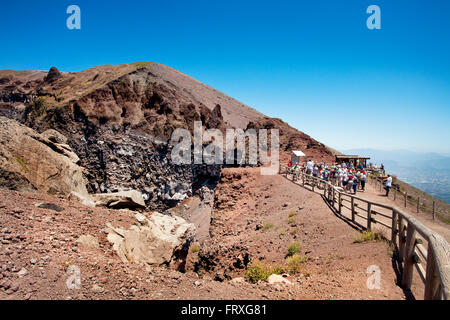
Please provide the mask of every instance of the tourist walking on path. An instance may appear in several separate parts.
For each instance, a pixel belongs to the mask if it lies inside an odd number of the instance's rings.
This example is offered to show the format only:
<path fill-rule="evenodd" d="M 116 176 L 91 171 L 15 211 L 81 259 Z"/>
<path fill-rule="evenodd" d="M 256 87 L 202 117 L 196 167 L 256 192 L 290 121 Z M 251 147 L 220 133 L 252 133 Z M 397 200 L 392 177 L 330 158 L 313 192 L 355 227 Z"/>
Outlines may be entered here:
<path fill-rule="evenodd" d="M 389 196 L 389 192 L 391 187 L 392 187 L 392 178 L 389 174 L 386 180 L 385 181 L 386 198 L 387 197 Z"/>
<path fill-rule="evenodd" d="M 361 175 L 361 189 L 364 193 L 365 189 L 366 180 L 367 178 L 366 173 L 364 170 Z"/>
<path fill-rule="evenodd" d="M 357 192 L 357 188 L 359 183 L 358 179 L 359 180 L 356 176 L 354 176 L 353 181 L 353 193 L 356 194 Z"/>
<path fill-rule="evenodd" d="M 347 182 L 346 187 L 347 192 L 351 192 L 353 185 L 353 176 L 349 175 L 348 178 Z"/>
<path fill-rule="evenodd" d="M 316 165 L 313 170 L 313 175 L 314 177 L 318 177 L 319 171 L 319 169 Z"/>
<path fill-rule="evenodd" d="M 314 164 L 314 163 L 310 158 L 306 165 L 306 173 L 307 175 L 311 175 L 313 170 Z"/>

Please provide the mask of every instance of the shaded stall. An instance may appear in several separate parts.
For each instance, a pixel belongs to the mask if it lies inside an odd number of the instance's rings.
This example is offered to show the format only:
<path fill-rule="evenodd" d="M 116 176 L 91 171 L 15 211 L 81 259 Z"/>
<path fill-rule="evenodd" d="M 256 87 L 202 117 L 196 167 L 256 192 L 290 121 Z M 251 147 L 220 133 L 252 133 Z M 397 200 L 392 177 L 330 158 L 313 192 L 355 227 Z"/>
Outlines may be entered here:
<path fill-rule="evenodd" d="M 336 155 L 336 160 L 337 164 L 341 164 L 345 162 L 345 163 L 350 164 L 350 163 L 353 164 L 354 167 L 357 167 L 361 165 L 364 167 L 367 167 L 367 160 L 370 160 L 370 157 L 361 156 L 357 155 Z"/>

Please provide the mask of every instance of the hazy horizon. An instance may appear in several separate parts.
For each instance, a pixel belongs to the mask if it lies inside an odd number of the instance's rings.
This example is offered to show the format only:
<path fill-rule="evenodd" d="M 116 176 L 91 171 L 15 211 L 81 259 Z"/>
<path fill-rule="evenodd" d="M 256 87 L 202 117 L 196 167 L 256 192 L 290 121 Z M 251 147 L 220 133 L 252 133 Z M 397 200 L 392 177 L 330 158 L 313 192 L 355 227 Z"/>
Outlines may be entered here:
<path fill-rule="evenodd" d="M 405 150 L 382 150 L 363 148 L 361 149 L 355 149 L 345 150 L 346 153 L 357 154 L 372 157 L 369 161 L 378 165 L 382 163 L 385 165 L 386 172 L 398 177 L 399 179 L 416 187 L 450 204 L 450 172 L 448 168 L 450 165 L 450 156 L 443 154 L 432 152 L 416 152 Z"/>

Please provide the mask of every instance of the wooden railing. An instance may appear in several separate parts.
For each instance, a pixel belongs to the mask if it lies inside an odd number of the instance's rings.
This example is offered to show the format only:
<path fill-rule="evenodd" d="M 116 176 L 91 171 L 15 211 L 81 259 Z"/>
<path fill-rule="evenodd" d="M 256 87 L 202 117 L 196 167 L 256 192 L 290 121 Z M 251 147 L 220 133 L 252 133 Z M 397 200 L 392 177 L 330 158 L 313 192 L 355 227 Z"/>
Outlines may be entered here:
<path fill-rule="evenodd" d="M 365 229 L 372 230 L 373 225 L 377 224 L 390 231 L 390 241 L 394 248 L 399 262 L 402 268 L 400 285 L 405 289 L 411 289 L 414 267 L 425 284 L 424 299 L 429 300 L 450 299 L 450 246 L 446 240 L 409 214 L 404 212 L 397 208 L 364 199 L 347 193 L 330 183 L 319 178 L 308 175 L 299 170 L 295 171 L 281 164 L 279 174 L 291 175 L 293 181 L 301 180 L 303 186 L 309 186 L 315 191 L 323 192 L 324 197 L 336 213 L 343 215 L 344 207 L 348 209 L 351 215 L 349 218 L 356 224 Z M 358 221 L 364 220 L 365 224 L 361 225 Z"/>
<path fill-rule="evenodd" d="M 406 191 L 405 192 L 401 191 L 399 185 L 393 184 L 389 195 L 393 201 L 400 201 L 406 209 L 408 204 L 414 208 L 415 207 L 417 213 L 424 212 L 428 212 L 432 214 L 432 215 L 434 221 L 440 211 L 442 215 L 443 210 L 438 205 L 435 200 L 429 201 L 427 202 L 424 198 L 419 195 L 416 197 L 414 197 Z M 384 185 L 384 180 L 377 176 L 370 174 L 369 177 L 368 182 L 372 184 L 376 190 L 379 188 L 380 193 L 383 189 Z"/>

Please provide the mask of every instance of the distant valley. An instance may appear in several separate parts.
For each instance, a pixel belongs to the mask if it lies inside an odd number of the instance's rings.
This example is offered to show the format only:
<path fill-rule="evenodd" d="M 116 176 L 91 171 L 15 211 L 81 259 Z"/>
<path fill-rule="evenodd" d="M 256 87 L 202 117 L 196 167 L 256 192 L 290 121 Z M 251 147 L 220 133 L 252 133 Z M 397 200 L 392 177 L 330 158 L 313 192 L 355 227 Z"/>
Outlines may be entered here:
<path fill-rule="evenodd" d="M 357 154 L 371 157 L 370 162 L 380 165 L 382 162 L 385 166 L 386 172 L 395 175 L 401 180 L 406 182 L 438 198 L 450 203 L 450 172 L 448 169 L 450 166 L 450 155 L 434 153 L 427 153 L 415 152 L 404 150 L 387 150 L 365 149 L 353 149 L 349 150 L 344 150 L 343 153 L 348 154 Z"/>

